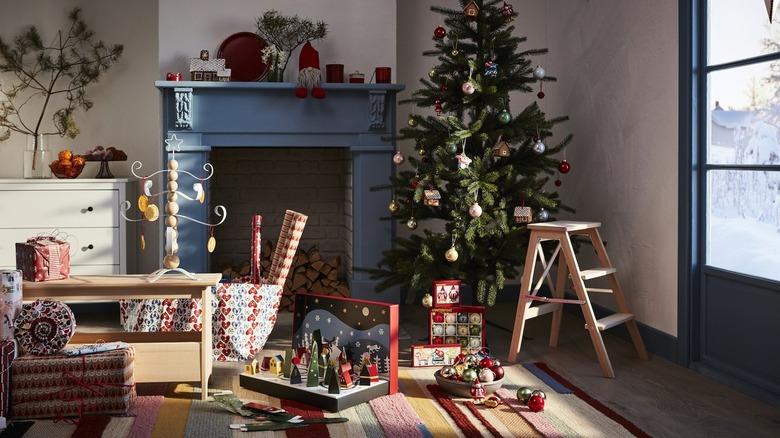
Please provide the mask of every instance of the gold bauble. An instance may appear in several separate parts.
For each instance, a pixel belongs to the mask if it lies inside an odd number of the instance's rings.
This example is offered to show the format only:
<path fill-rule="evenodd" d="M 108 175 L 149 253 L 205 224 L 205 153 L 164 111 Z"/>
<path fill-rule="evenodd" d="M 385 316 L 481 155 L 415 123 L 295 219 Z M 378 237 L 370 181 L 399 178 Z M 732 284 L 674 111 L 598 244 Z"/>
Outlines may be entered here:
<path fill-rule="evenodd" d="M 453 246 L 447 250 L 444 255 L 446 260 L 451 263 L 457 261 L 459 255 L 455 247 Z"/>
<path fill-rule="evenodd" d="M 145 210 L 144 211 L 144 216 L 147 220 L 151 222 L 156 221 L 159 217 L 159 208 L 154 204 L 149 204 Z"/>
<path fill-rule="evenodd" d="M 399 211 L 400 207 L 400 206 L 396 200 L 391 200 L 391 201 L 388 206 L 388 209 L 390 213 L 395 213 Z"/>
<path fill-rule="evenodd" d="M 433 306 L 433 298 L 431 294 L 425 294 L 422 299 L 422 303 L 423 307 L 430 308 Z"/>
<path fill-rule="evenodd" d="M 214 236 L 210 236 L 207 242 L 207 249 L 209 253 L 213 253 L 216 247 L 216 240 Z"/>
<path fill-rule="evenodd" d="M 145 195 L 143 194 L 138 197 L 138 201 L 137 203 L 139 211 L 144 212 L 145 212 L 149 204 L 149 198 Z"/>

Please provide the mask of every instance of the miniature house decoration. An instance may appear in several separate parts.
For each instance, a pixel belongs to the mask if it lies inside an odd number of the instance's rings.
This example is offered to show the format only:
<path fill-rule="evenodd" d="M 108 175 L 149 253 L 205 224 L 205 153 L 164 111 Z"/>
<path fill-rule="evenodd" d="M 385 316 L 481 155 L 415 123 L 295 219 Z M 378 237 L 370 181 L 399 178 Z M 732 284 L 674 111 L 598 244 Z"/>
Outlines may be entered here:
<path fill-rule="evenodd" d="M 527 206 L 517 206 L 514 210 L 514 218 L 516 223 L 530 223 L 532 220 L 532 209 Z"/>
<path fill-rule="evenodd" d="M 278 375 L 283 375 L 284 359 L 281 355 L 276 355 L 270 359 L 269 367 L 269 371 L 273 374 Z"/>
<path fill-rule="evenodd" d="M 465 6 L 463 11 L 466 16 L 470 18 L 474 18 L 477 17 L 479 11 L 479 7 L 478 6 L 474 0 L 470 0 L 466 6 Z"/>
<path fill-rule="evenodd" d="M 429 189 L 424 191 L 424 205 L 429 206 L 439 206 L 440 204 L 441 196 L 440 192 L 436 189 Z"/>
<path fill-rule="evenodd" d="M 494 157 L 506 158 L 510 156 L 511 150 L 509 144 L 500 137 L 496 145 L 493 150 Z"/>
<path fill-rule="evenodd" d="M 348 388 L 352 386 L 353 382 L 352 381 L 352 375 L 351 377 L 352 368 L 351 364 L 347 363 L 343 363 L 340 367 L 340 377 L 339 375 L 341 385 Z"/>
<path fill-rule="evenodd" d="M 221 82 L 229 82 L 231 78 L 231 69 L 227 68 L 224 68 L 224 69 L 217 71 L 217 80 Z"/>
<path fill-rule="evenodd" d="M 190 59 L 190 79 L 193 81 L 215 81 L 219 80 L 218 73 L 225 71 L 225 59 L 210 59 L 208 50 L 201 50 L 200 57 Z M 230 76 L 230 72 L 227 72 L 228 80 Z"/>

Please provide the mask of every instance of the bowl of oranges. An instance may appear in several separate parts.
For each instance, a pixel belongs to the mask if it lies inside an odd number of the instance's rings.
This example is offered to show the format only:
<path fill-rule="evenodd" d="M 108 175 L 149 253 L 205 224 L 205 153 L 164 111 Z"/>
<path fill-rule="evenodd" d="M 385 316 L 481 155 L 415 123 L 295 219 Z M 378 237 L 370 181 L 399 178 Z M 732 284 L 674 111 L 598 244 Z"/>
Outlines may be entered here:
<path fill-rule="evenodd" d="M 49 166 L 52 172 L 57 178 L 64 179 L 73 179 L 78 177 L 81 173 L 85 165 L 85 159 L 81 156 L 75 155 L 69 150 L 64 150 L 59 152 L 58 159 L 52 162 Z"/>

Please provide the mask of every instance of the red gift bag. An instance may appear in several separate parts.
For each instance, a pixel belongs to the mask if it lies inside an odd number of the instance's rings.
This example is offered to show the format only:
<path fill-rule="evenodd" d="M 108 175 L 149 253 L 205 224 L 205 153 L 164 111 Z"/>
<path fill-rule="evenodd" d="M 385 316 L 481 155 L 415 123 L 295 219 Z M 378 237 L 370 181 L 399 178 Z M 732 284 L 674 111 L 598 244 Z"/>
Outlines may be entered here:
<path fill-rule="evenodd" d="M 29 281 L 43 281 L 65 279 L 69 277 L 70 271 L 70 244 L 53 236 L 39 236 L 29 239 L 23 243 L 16 243 L 16 261 L 17 269 L 21 270 L 23 279 Z"/>

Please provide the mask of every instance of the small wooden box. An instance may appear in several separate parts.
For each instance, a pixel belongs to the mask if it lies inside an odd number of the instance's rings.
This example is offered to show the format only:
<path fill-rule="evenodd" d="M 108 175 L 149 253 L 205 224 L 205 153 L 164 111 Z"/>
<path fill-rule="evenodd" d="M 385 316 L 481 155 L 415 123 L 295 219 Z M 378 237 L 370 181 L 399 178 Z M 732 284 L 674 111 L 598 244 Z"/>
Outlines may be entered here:
<path fill-rule="evenodd" d="M 466 351 L 473 353 L 479 351 L 485 344 L 485 323 L 483 306 L 459 306 L 457 307 L 436 307 L 429 309 L 429 326 L 430 344 L 437 345 L 458 344 Z"/>

